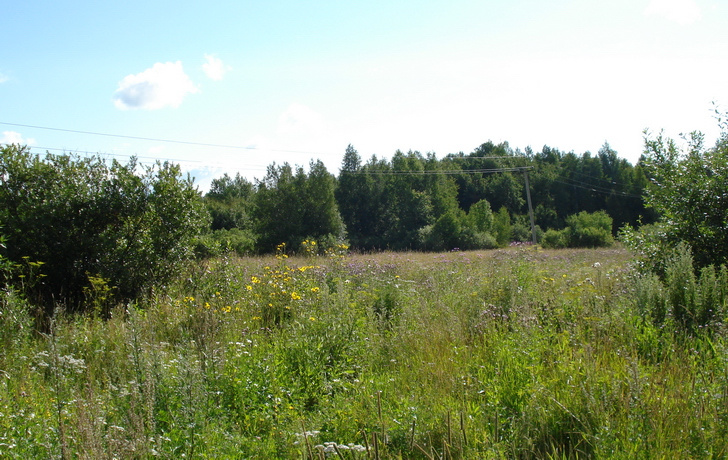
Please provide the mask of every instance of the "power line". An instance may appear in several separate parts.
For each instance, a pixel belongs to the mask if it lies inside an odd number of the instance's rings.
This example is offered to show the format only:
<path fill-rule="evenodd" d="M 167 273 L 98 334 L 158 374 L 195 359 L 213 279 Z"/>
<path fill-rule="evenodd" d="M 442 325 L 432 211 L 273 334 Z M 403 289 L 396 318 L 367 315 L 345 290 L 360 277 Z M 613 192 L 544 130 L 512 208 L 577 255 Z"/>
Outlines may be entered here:
<path fill-rule="evenodd" d="M 81 154 L 91 156 L 95 156 L 103 160 L 108 160 L 108 156 L 129 158 L 134 157 L 141 160 L 154 161 L 164 161 L 184 163 L 193 163 L 208 166 L 229 167 L 227 163 L 220 161 L 213 162 L 197 160 L 182 159 L 178 159 L 162 157 L 148 156 L 132 155 L 113 153 L 101 153 L 89 151 L 71 150 L 63 148 L 59 148 L 36 146 L 27 146 L 31 149 L 39 149 L 49 151 L 58 151 L 66 153 Z M 235 167 L 239 169 L 242 168 L 251 171 L 265 171 L 267 167 L 260 165 L 236 164 Z"/>
<path fill-rule="evenodd" d="M 600 194 L 605 195 L 609 195 L 613 194 L 625 197 L 638 198 L 642 198 L 642 196 L 619 191 L 606 189 L 594 186 L 588 184 L 584 185 L 578 185 L 574 183 L 565 182 L 561 180 L 553 179 L 554 182 L 563 184 L 571 187 L 578 188 L 594 192 Z"/>
<path fill-rule="evenodd" d="M 0 121 L 0 125 L 5 125 L 19 127 L 48 130 L 62 132 L 118 138 L 159 142 L 187 145 L 244 150 L 264 150 L 274 152 L 307 154 L 312 155 L 321 154 L 321 152 L 314 152 L 294 150 L 278 149 L 262 149 L 258 147 L 250 146 L 243 146 L 220 144 L 196 142 L 144 137 L 104 133 L 59 128 L 4 122 Z"/>
<path fill-rule="evenodd" d="M 63 148 L 59 148 L 35 146 L 28 146 L 32 149 L 39 149 L 49 151 L 57 151 L 88 155 L 96 156 L 102 158 L 109 156 L 129 158 L 133 156 L 139 159 L 158 160 L 192 163 L 204 163 L 199 160 L 188 160 L 168 158 L 124 154 L 114 153 L 102 153 L 89 151 L 73 150 Z"/>

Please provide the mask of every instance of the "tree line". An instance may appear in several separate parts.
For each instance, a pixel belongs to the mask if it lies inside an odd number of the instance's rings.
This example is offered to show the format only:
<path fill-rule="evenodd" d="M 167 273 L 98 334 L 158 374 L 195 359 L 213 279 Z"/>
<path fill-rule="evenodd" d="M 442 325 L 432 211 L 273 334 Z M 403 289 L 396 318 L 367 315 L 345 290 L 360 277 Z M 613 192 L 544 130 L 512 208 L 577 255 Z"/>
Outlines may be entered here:
<path fill-rule="evenodd" d="M 648 181 L 642 164 L 632 165 L 605 143 L 596 155 L 567 153 L 546 146 L 539 152 L 514 150 L 506 143 L 486 142 L 469 154 L 451 154 L 439 159 L 432 153 L 396 151 L 391 160 L 374 156 L 365 161 L 351 144 L 346 149 L 338 176 L 328 172 L 321 161 L 311 162 L 308 171 L 288 164 L 270 166 L 264 178 L 253 183 L 241 177 L 225 175 L 214 180 L 204 199 L 212 217 L 212 224 L 200 247 L 204 254 L 230 249 L 245 252 L 270 252 L 281 241 L 295 249 L 300 242 L 309 239 L 330 241 L 345 240 L 356 250 L 433 250 L 493 248 L 516 241 L 525 242 L 532 239 L 524 174 L 529 175 L 532 210 L 539 240 L 549 230 L 558 231 L 569 227 L 579 213 L 598 213 L 608 219 L 586 219 L 604 230 L 602 240 L 596 239 L 587 245 L 604 243 L 623 226 L 653 222 L 656 213 L 644 207 L 642 196 Z M 553 237 L 546 240 L 557 246 L 571 244 Z"/>

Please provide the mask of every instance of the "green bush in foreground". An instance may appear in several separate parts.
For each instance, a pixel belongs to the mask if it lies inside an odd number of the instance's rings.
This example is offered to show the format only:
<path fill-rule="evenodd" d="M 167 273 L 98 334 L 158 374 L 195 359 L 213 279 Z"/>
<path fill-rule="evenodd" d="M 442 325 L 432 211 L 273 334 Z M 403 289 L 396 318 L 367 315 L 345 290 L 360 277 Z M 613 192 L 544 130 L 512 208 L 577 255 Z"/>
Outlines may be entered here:
<path fill-rule="evenodd" d="M 726 229 L 726 210 L 728 206 L 728 124 L 720 121 L 721 135 L 713 148 L 705 148 L 704 137 L 699 131 L 690 134 L 686 151 L 681 151 L 675 142 L 660 135 L 646 138 L 646 144 L 644 165 L 651 182 L 646 195 L 646 204 L 659 213 L 663 235 L 662 248 L 673 248 L 682 242 L 690 247 L 695 259 L 696 267 L 728 263 L 728 233 Z"/>
<path fill-rule="evenodd" d="M 16 267 L 11 281 L 28 295 L 45 304 L 47 311 L 51 312 L 56 301 L 71 309 L 83 309 L 94 303 L 93 294 L 102 283 L 107 285 L 106 293 L 118 300 L 134 299 L 169 282 L 177 272 L 180 262 L 191 256 L 193 239 L 207 223 L 200 197 L 190 178 L 182 178 L 179 166 L 165 163 L 143 168 L 133 158 L 126 166 L 114 160 L 109 163 L 98 157 L 80 157 L 72 155 L 34 155 L 25 147 L 5 145 L 0 152 L 0 225 L 6 237 L 6 256 Z"/>

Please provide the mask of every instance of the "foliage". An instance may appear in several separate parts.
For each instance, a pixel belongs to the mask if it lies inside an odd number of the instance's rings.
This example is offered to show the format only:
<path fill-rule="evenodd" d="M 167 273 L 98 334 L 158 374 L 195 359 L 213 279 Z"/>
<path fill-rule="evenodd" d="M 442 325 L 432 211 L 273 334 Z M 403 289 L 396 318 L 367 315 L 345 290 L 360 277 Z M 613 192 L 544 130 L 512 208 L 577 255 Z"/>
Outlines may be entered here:
<path fill-rule="evenodd" d="M 613 238 L 611 233 L 612 223 L 612 219 L 603 211 L 599 211 L 592 213 L 584 211 L 567 217 L 567 228 L 560 230 L 555 230 L 551 229 L 546 232 L 541 242 L 542 245 L 547 248 L 607 247 L 613 244 Z"/>
<path fill-rule="evenodd" d="M 490 204 L 487 200 L 483 199 L 472 205 L 467 214 L 468 223 L 478 232 L 491 232 L 494 222 L 494 216 Z"/>
<path fill-rule="evenodd" d="M 705 267 L 696 275 L 693 258 L 689 246 L 682 243 L 671 252 L 666 261 L 664 281 L 654 272 L 642 272 L 636 281 L 636 293 L 642 315 L 653 321 L 656 326 L 670 324 L 682 331 L 695 334 L 704 329 L 712 332 L 720 330 L 728 312 L 728 270 L 724 264 L 718 270 L 712 265 Z"/>
<path fill-rule="evenodd" d="M 242 230 L 239 228 L 232 228 L 230 229 L 224 229 L 214 230 L 198 237 L 195 246 L 195 253 L 198 258 L 216 257 L 230 252 L 235 253 L 241 256 L 251 254 L 256 251 L 255 238 L 251 231 Z"/>
<path fill-rule="evenodd" d="M 250 232 L 252 225 L 250 214 L 254 192 L 254 185 L 238 174 L 233 179 L 225 173 L 222 177 L 213 180 L 209 191 L 205 196 L 205 202 L 212 218 L 211 230 L 231 229 L 235 228 Z"/>
<path fill-rule="evenodd" d="M 647 193 L 647 204 L 660 215 L 662 226 L 668 245 L 674 247 L 680 242 L 684 242 L 690 246 L 697 267 L 728 263 L 728 222 L 725 211 L 728 207 L 728 125 L 721 122 L 722 135 L 712 149 L 705 149 L 703 134 L 694 131 L 687 139 L 687 149 L 683 152 L 672 139 L 665 138 L 661 133 L 655 137 L 646 136 L 644 165 L 651 184 Z"/>
<path fill-rule="evenodd" d="M 72 155 L 32 155 L 27 148 L 13 145 L 3 146 L 0 161 L 0 226 L 5 229 L 7 240 L 7 258 L 17 265 L 42 264 L 39 275 L 44 277 L 31 284 L 20 278 L 28 273 L 18 272 L 14 282 L 22 285 L 28 295 L 43 299 L 50 312 L 54 301 L 62 301 L 70 308 L 81 308 L 92 276 L 108 280 L 118 299 L 132 299 L 168 282 L 175 274 L 179 263 L 191 255 L 193 239 L 206 224 L 199 196 L 190 178 L 182 179 L 179 167 L 168 163 L 159 163 L 151 167 L 141 167 L 133 158 L 125 166 L 114 160 L 109 164 L 99 157 L 79 157 Z"/>
<path fill-rule="evenodd" d="M 567 217 L 566 221 L 569 229 L 569 247 L 604 247 L 609 246 L 613 243 L 612 230 L 612 218 L 604 211 L 598 211 L 591 213 L 584 211 Z"/>
<path fill-rule="evenodd" d="M 545 248 L 554 249 L 560 249 L 567 248 L 569 244 L 569 234 L 568 230 L 562 229 L 563 230 L 548 229 L 544 234 L 539 243 Z"/>
<path fill-rule="evenodd" d="M 270 165 L 266 176 L 258 185 L 254 200 L 253 214 L 255 219 L 255 228 L 259 251 L 272 252 L 279 242 L 284 242 L 295 251 L 295 245 L 308 238 L 318 239 L 326 237 L 341 239 L 344 235 L 344 228 L 334 194 L 335 186 L 335 178 L 326 169 L 321 161 L 310 163 L 308 174 L 299 166 L 295 170 L 287 163 L 281 166 Z"/>
<path fill-rule="evenodd" d="M 728 446 L 728 403 L 724 297 L 705 298 L 691 305 L 720 305 L 704 328 L 696 321 L 690 330 L 676 327 L 678 311 L 669 307 L 660 322 L 647 298 L 668 299 L 669 284 L 647 286 L 629 267 L 630 253 L 616 249 L 549 251 L 533 247 L 480 252 L 390 253 L 329 257 L 310 253 L 289 257 L 241 258 L 229 255 L 189 265 L 164 295 L 150 299 L 143 310 L 131 304 L 112 311 L 108 319 L 58 314 L 47 335 L 29 333 L 27 313 L 21 298 L 4 298 L 0 311 L 0 456 L 4 458 L 320 458 L 321 454 L 333 458 L 719 458 Z M 710 283 L 725 290 L 727 276 L 718 269 L 680 285 L 699 298 Z M 672 261 L 676 278 L 691 271 L 685 253 Z"/>
<path fill-rule="evenodd" d="M 333 228 L 329 234 L 332 239 L 347 239 L 355 250 L 427 250 L 453 248 L 482 248 L 507 245 L 513 241 L 528 241 L 532 239 L 530 222 L 527 215 L 524 177 L 517 168 L 529 168 L 537 237 L 546 229 L 564 228 L 568 215 L 605 210 L 613 219 L 612 232 L 626 224 L 651 223 L 655 213 L 645 209 L 641 199 L 642 190 L 647 183 L 642 165 L 632 166 L 605 143 L 597 155 L 566 153 L 544 146 L 541 152 L 512 150 L 507 143 L 486 142 L 469 154 L 451 154 L 439 159 L 432 153 L 396 151 L 390 160 L 373 156 L 365 162 L 352 145 L 347 146 L 338 176 L 334 181 L 333 203 L 329 193 L 328 175 L 322 165 L 310 168 L 320 173 L 316 179 L 299 167 L 270 165 L 266 177 L 254 186 L 238 175 L 234 179 L 226 175 L 214 181 L 205 199 L 213 220 L 212 229 L 239 229 L 250 232 L 258 252 L 272 252 L 276 244 L 285 240 L 292 249 L 304 238 L 322 239 L 321 228 Z M 321 197 L 305 189 L 308 182 L 320 183 Z M 338 209 L 341 222 L 337 224 L 334 208 Z M 495 229 L 497 209 L 501 212 Z"/>
<path fill-rule="evenodd" d="M 493 228 L 492 232 L 499 246 L 504 246 L 510 243 L 513 235 L 512 233 L 513 229 L 510 214 L 505 207 L 501 207 L 494 217 Z"/>
<path fill-rule="evenodd" d="M 630 226 L 626 226 L 619 230 L 619 240 L 634 252 L 635 256 L 635 262 L 644 273 L 650 271 L 660 276 L 664 276 L 666 264 L 669 257 L 674 249 L 669 242 L 663 224 L 659 223 L 643 225 L 638 228 Z"/>

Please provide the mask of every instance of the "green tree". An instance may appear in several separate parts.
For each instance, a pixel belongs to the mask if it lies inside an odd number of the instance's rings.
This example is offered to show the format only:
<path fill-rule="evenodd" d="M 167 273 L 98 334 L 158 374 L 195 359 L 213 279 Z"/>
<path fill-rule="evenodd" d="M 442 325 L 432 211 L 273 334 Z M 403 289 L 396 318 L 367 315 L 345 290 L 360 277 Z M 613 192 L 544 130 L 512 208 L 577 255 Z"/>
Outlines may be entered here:
<path fill-rule="evenodd" d="M 230 229 L 236 228 L 244 230 L 249 230 L 251 226 L 251 219 L 250 214 L 254 192 L 254 185 L 238 173 L 233 179 L 226 172 L 222 177 L 213 179 L 209 192 L 205 196 L 205 202 L 212 219 L 211 230 Z"/>
<path fill-rule="evenodd" d="M 311 161 L 308 174 L 300 167 L 296 167 L 295 174 L 292 167 L 286 162 L 282 166 L 270 165 L 264 179 L 259 183 L 255 197 L 253 210 L 259 249 L 264 252 L 272 252 L 278 244 L 283 243 L 295 250 L 302 241 L 309 238 L 317 239 L 339 239 L 344 237 L 344 226 L 338 211 L 334 193 L 335 189 L 335 178 L 326 169 L 321 161 Z"/>
<path fill-rule="evenodd" d="M 490 204 L 487 200 L 481 200 L 471 206 L 467 215 L 467 219 L 477 232 L 491 232 L 494 222 L 494 216 Z"/>
<path fill-rule="evenodd" d="M 665 242 L 668 246 L 675 246 L 682 241 L 689 246 L 697 266 L 728 263 L 728 163 L 728 123 L 719 121 L 722 133 L 713 148 L 705 148 L 704 137 L 700 132 L 693 132 L 686 138 L 688 150 L 682 151 L 672 139 L 665 138 L 661 132 L 655 137 L 646 135 L 644 165 L 651 182 L 646 195 L 647 204 L 659 214 Z"/>
<path fill-rule="evenodd" d="M 512 225 L 510 213 L 508 211 L 505 207 L 501 207 L 494 217 L 493 230 L 492 232 L 499 246 L 506 246 L 511 242 L 512 236 Z"/>
<path fill-rule="evenodd" d="M 98 156 L 84 158 L 73 155 L 34 155 L 25 147 L 8 145 L 3 147 L 0 159 L 0 227 L 5 229 L 7 240 L 7 257 L 16 264 L 43 263 L 38 269 L 44 277 L 40 282 L 24 285 L 51 310 L 54 302 L 63 302 L 70 308 L 81 308 L 92 278 L 105 280 L 118 300 L 133 299 L 170 280 L 179 268 L 179 262 L 191 256 L 194 239 L 208 224 L 200 196 L 190 177 L 182 178 L 179 166 L 162 162 L 148 167 L 140 166 L 134 157 L 126 165 L 113 160 L 110 165 Z"/>

